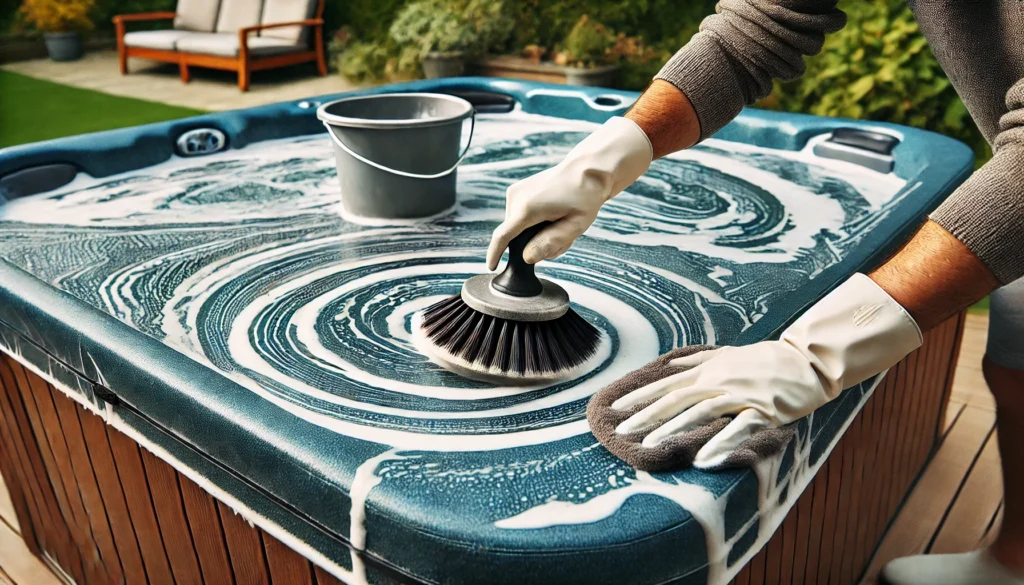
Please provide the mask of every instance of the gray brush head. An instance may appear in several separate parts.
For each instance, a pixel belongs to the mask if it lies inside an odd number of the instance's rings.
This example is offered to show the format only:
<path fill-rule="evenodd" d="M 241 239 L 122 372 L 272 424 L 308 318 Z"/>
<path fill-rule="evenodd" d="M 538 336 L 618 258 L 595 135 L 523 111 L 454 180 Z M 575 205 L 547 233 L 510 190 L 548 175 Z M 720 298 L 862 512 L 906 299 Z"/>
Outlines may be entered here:
<path fill-rule="evenodd" d="M 502 274 L 474 276 L 464 283 L 461 293 L 429 307 L 413 317 L 414 340 L 423 352 L 444 367 L 466 377 L 500 383 L 529 384 L 569 378 L 595 364 L 602 336 L 600 331 L 571 309 L 567 293 L 555 283 L 535 277 L 534 266 L 523 261 L 523 252 L 528 242 L 549 223 L 545 222 L 526 229 L 509 243 L 509 260 Z"/>
<path fill-rule="evenodd" d="M 443 367 L 465 377 L 489 382 L 521 385 L 555 381 L 570 378 L 592 367 L 602 338 L 600 331 L 566 305 L 561 315 L 545 321 L 507 319 L 476 309 L 466 302 L 466 291 L 429 307 L 414 317 L 413 328 L 420 349 Z"/>

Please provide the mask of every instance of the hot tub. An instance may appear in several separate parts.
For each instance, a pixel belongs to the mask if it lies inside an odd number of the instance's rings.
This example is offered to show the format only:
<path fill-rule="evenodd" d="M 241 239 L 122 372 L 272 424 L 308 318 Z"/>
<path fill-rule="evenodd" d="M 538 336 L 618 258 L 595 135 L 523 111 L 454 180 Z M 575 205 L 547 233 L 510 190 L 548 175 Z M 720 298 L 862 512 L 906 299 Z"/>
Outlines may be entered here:
<path fill-rule="evenodd" d="M 603 119 L 626 112 L 636 93 L 470 78 L 387 86 L 359 93 L 413 91 L 458 94 L 477 106 L 477 134 L 458 172 L 458 204 L 450 213 L 427 221 L 354 222 L 342 217 L 330 141 L 314 112 L 334 95 L 0 150 L 0 350 L 1 465 L 30 547 L 82 583 L 183 581 L 305 583 L 339 580 L 349 583 L 663 583 L 798 582 L 822 572 L 853 582 L 930 450 L 945 402 L 961 321 L 954 320 L 929 335 L 925 346 L 887 376 L 855 386 L 802 422 L 786 452 L 752 470 L 641 474 L 610 455 L 588 431 L 584 409 L 591 393 L 664 352 L 684 344 L 745 344 L 769 338 L 851 273 L 869 269 L 895 250 L 972 169 L 971 150 L 944 136 L 898 126 L 750 110 L 703 144 L 654 163 L 648 174 L 604 207 L 596 223 L 568 254 L 539 268 L 568 291 L 577 311 L 608 334 L 602 365 L 578 379 L 548 387 L 502 388 L 457 378 L 417 355 L 409 340 L 410 315 L 458 289 L 466 277 L 482 272 L 489 233 L 502 218 L 507 185 L 554 164 Z"/>

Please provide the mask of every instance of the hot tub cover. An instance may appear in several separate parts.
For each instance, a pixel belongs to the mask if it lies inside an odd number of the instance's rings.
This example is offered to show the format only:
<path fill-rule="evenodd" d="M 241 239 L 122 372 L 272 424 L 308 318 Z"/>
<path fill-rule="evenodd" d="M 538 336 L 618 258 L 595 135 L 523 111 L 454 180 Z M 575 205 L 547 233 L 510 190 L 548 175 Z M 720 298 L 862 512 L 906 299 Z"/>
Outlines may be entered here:
<path fill-rule="evenodd" d="M 567 289 L 577 310 L 607 334 L 602 365 L 582 378 L 546 388 L 498 388 L 457 378 L 424 360 L 408 343 L 410 314 L 459 288 L 465 277 L 485 271 L 483 256 L 490 232 L 502 217 L 506 186 L 555 163 L 596 124 L 625 110 L 637 94 L 496 80 L 460 79 L 387 86 L 366 92 L 453 91 L 474 99 L 480 112 L 471 152 L 458 171 L 459 202 L 452 214 L 426 222 L 361 225 L 341 217 L 329 140 L 314 116 L 315 105 L 336 96 L 223 113 L 0 150 L 0 187 L 9 201 L 0 211 L 0 347 L 172 464 L 249 518 L 349 583 L 724 583 L 766 542 L 878 381 L 864 382 L 803 421 L 785 453 L 752 469 L 709 474 L 691 470 L 653 475 L 634 471 L 603 449 L 586 428 L 585 407 L 591 393 L 667 350 L 686 344 L 744 344 L 770 337 L 844 278 L 881 260 L 969 173 L 973 155 L 964 145 L 942 136 L 903 127 L 748 110 L 711 140 L 655 163 L 643 178 L 606 206 L 595 224 L 567 255 L 540 268 Z M 850 163 L 814 154 L 835 128 L 881 131 L 900 141 L 891 154 L 854 152 Z M 206 156 L 178 157 L 174 145 L 183 132 L 199 129 L 220 130 L 229 148 Z M 70 169 L 71 183 L 44 190 Z M 877 163 L 892 158 L 894 172 L 879 171 Z"/>

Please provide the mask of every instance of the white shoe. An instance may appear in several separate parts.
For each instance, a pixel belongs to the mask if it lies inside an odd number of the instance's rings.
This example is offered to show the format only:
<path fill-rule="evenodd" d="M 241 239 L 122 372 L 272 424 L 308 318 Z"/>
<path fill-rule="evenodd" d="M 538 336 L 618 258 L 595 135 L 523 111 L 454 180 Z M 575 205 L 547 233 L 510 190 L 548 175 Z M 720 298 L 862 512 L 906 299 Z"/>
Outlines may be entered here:
<path fill-rule="evenodd" d="M 888 563 L 881 572 L 881 583 L 888 585 L 1024 585 L 1024 574 L 1012 572 L 992 558 L 986 549 L 962 554 L 928 555 L 913 556 L 896 559 Z"/>

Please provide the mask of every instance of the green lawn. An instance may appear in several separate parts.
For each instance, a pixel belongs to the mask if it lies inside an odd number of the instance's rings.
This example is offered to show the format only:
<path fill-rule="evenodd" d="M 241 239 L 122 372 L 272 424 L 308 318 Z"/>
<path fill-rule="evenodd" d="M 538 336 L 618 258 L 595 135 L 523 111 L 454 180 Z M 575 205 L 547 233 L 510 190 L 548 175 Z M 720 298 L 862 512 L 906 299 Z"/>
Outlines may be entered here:
<path fill-rule="evenodd" d="M 985 313 L 989 313 L 989 298 L 985 296 L 985 298 L 970 307 L 969 310 L 973 312 Z"/>
<path fill-rule="evenodd" d="M 204 112 L 159 103 L 109 95 L 99 92 L 72 87 L 0 70 L 0 148 L 20 144 L 80 134 L 162 121 L 196 115 Z"/>

